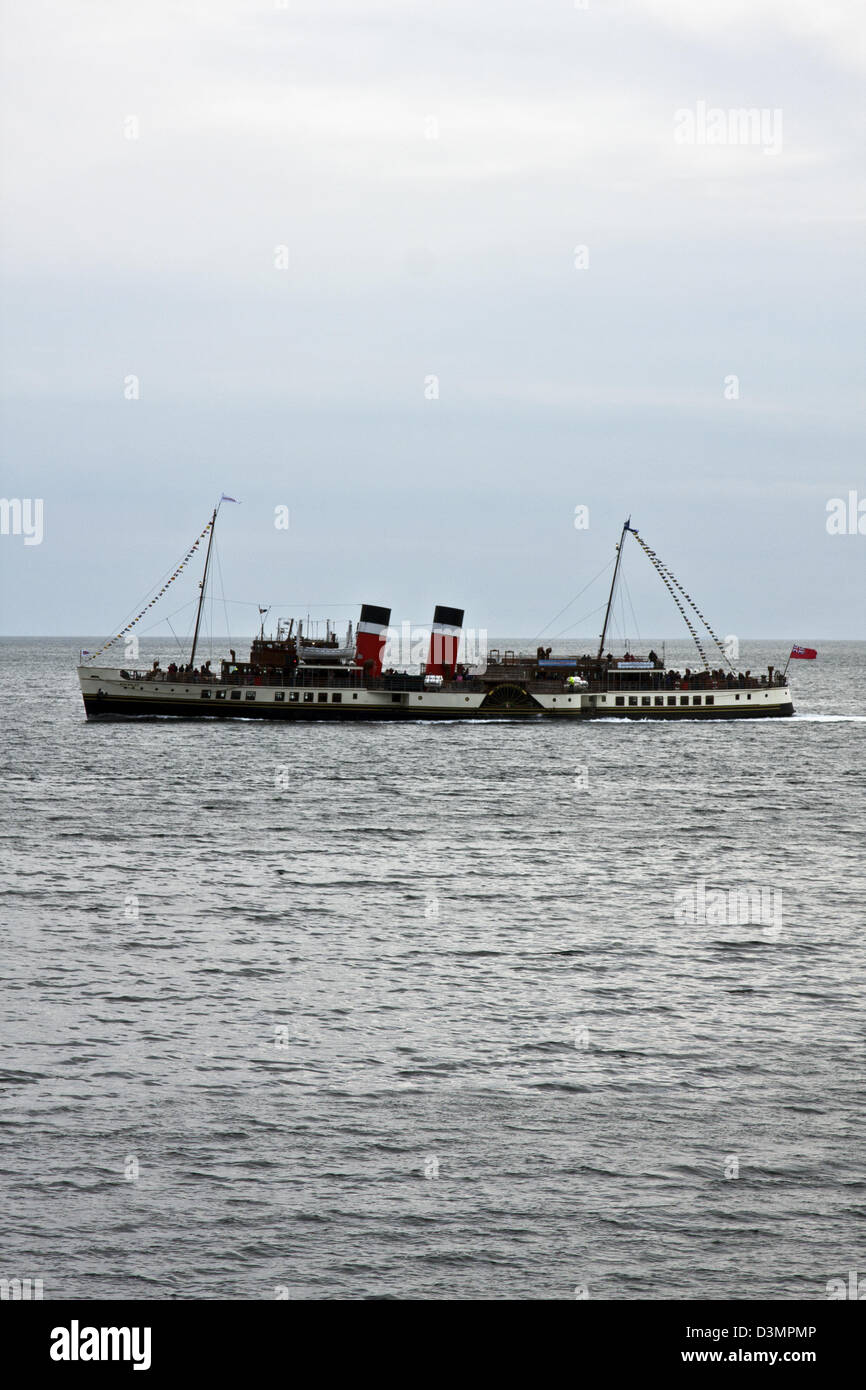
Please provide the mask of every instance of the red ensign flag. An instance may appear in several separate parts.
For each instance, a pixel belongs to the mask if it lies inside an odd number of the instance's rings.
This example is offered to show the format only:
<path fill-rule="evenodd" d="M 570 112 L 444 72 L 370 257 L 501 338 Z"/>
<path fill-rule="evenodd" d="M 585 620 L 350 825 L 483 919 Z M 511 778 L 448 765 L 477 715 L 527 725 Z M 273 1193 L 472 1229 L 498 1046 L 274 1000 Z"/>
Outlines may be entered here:
<path fill-rule="evenodd" d="M 790 658 L 811 660 L 817 658 L 817 650 L 815 649 L 794 645 L 790 654 Z"/>

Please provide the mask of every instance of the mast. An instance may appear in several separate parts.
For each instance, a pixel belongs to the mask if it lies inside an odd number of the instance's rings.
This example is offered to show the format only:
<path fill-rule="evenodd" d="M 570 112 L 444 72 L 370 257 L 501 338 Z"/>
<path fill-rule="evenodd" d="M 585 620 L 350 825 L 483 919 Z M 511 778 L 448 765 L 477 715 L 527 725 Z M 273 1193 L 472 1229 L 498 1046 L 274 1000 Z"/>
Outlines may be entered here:
<path fill-rule="evenodd" d="M 219 504 L 215 508 L 212 516 L 209 539 L 202 581 L 200 587 L 201 591 L 198 606 L 189 667 L 193 667 L 198 639 L 201 618 L 206 589 L 207 579 L 216 519 L 219 508 Z"/>
<path fill-rule="evenodd" d="M 623 526 L 620 541 L 617 546 L 617 556 L 602 631 L 597 656 L 597 660 L 601 659 L 603 652 L 606 632 L 611 611 L 621 558 L 623 545 L 626 532 L 630 530 L 630 516 Z"/>

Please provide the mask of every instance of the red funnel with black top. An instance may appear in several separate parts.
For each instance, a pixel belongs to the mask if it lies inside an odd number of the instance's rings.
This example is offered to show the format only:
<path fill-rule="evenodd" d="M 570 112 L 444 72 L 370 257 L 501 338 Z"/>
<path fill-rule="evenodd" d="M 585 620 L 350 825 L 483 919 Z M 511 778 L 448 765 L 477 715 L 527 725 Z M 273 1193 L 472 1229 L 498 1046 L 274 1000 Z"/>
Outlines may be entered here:
<path fill-rule="evenodd" d="M 382 657 L 387 637 L 387 631 L 390 621 L 391 609 L 369 604 L 362 604 L 360 618 L 356 633 L 355 660 L 374 676 L 380 675 L 382 670 Z"/>
<path fill-rule="evenodd" d="M 446 606 L 437 605 L 434 612 L 429 653 L 426 668 L 426 675 L 453 676 L 456 667 L 465 611 Z"/>

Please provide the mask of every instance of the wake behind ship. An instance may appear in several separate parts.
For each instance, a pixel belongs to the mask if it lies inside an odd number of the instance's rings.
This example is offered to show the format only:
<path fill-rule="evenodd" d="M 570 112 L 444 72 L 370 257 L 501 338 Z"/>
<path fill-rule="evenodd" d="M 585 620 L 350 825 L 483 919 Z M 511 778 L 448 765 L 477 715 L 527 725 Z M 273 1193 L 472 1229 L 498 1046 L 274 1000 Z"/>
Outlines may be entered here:
<path fill-rule="evenodd" d="M 215 670 L 195 662 L 218 507 L 180 566 L 138 616 L 77 669 L 88 718 L 184 716 L 188 717 L 311 720 L 357 719 L 388 720 L 521 719 L 545 716 L 563 719 L 698 719 L 782 717 L 794 714 L 787 673 L 771 666 L 760 677 L 735 669 L 721 642 L 688 594 L 627 520 L 617 545 L 612 580 L 599 644 L 596 652 L 552 657 L 550 648 L 538 647 L 533 655 L 492 649 L 480 665 L 460 661 L 464 610 L 440 605 L 435 608 L 427 659 L 417 670 L 382 669 L 392 610 L 378 605 L 362 604 L 356 634 L 340 646 L 329 625 L 325 640 L 313 639 L 293 619 L 266 638 L 263 627 L 244 662 L 232 651 Z M 655 651 L 618 658 L 604 648 L 627 534 L 632 534 L 665 583 L 697 647 L 696 667 L 669 669 Z M 103 651 L 124 638 L 167 589 L 207 535 L 208 543 L 190 660 L 161 669 L 157 661 L 147 670 L 101 666 L 96 661 Z M 704 649 L 712 643 L 718 652 L 712 665 Z"/>

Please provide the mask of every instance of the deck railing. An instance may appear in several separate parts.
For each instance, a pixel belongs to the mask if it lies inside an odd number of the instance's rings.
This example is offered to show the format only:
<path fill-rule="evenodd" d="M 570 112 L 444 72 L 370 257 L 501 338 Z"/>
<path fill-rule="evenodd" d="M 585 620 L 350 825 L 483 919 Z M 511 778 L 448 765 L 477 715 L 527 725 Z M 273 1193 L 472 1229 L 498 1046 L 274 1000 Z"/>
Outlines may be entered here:
<path fill-rule="evenodd" d="M 496 684 L 519 684 L 538 694 L 559 693 L 626 693 L 780 688 L 788 684 L 783 672 L 774 671 L 772 676 L 728 675 L 656 670 L 642 672 L 608 671 L 598 676 L 588 676 L 588 683 L 569 687 L 567 676 L 536 675 L 531 662 L 520 669 L 488 669 L 483 680 L 476 677 L 453 678 L 428 687 L 423 676 L 394 673 L 372 678 L 360 671 L 318 670 L 301 667 L 292 672 L 243 670 L 224 674 L 213 671 L 120 670 L 121 679 L 143 683 L 252 687 L 265 686 L 289 689 L 306 688 L 379 691 L 477 693 L 486 691 Z"/>

